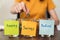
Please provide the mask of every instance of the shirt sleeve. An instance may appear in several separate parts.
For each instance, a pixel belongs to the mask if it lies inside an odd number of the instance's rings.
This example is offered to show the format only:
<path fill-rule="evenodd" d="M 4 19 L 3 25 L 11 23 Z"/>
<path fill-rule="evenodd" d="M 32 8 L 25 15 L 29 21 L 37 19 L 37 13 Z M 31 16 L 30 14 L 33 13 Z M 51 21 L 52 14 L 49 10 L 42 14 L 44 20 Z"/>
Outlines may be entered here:
<path fill-rule="evenodd" d="M 23 0 L 15 0 L 15 3 L 21 2 Z"/>
<path fill-rule="evenodd" d="M 48 5 L 48 10 L 51 10 L 55 8 L 55 4 L 54 4 L 53 0 L 48 0 L 48 4 L 47 7 Z"/>

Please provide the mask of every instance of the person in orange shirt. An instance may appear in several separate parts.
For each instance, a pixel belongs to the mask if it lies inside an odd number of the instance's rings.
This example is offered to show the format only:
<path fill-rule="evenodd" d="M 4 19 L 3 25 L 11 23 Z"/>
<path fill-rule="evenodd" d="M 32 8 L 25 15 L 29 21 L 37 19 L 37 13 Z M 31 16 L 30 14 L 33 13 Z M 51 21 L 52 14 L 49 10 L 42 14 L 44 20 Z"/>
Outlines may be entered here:
<path fill-rule="evenodd" d="M 54 9 L 55 9 L 55 4 L 54 6 L 53 0 L 15 0 L 16 3 L 12 6 L 11 11 L 14 15 L 15 13 L 17 13 L 15 14 L 20 13 L 20 18 L 22 19 L 35 20 L 46 19 L 46 11 L 47 9 L 52 19 L 55 20 L 55 25 L 58 25 L 59 24 L 59 20 L 56 13 Z M 29 15 L 30 16 L 27 15 L 28 13 Z M 22 12 L 22 10 L 23 10 L 23 11 Z"/>
<path fill-rule="evenodd" d="M 12 6 L 11 11 L 13 13 L 20 13 L 20 18 L 22 18 L 22 19 L 27 17 L 26 13 L 27 15 L 29 13 L 30 16 L 28 17 L 29 21 L 31 18 L 33 20 L 46 19 L 46 11 L 48 8 L 49 13 L 51 16 L 51 18 L 55 20 L 56 25 L 60 24 L 59 23 L 59 22 L 58 18 L 54 9 L 55 9 L 55 6 L 52 0 L 15 0 L 16 3 Z M 23 12 L 20 11 L 23 10 Z"/>

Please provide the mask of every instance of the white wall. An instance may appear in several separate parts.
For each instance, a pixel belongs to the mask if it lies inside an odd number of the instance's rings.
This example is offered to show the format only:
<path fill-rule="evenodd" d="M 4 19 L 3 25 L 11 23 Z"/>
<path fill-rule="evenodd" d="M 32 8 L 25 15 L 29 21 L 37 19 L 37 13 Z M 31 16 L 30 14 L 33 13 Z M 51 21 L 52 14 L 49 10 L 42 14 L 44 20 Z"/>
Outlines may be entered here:
<path fill-rule="evenodd" d="M 17 16 L 10 13 L 10 8 L 14 2 L 14 0 L 0 0 L 0 25 L 3 25 L 4 21 L 4 20 L 9 19 L 15 19 L 16 17 Z"/>

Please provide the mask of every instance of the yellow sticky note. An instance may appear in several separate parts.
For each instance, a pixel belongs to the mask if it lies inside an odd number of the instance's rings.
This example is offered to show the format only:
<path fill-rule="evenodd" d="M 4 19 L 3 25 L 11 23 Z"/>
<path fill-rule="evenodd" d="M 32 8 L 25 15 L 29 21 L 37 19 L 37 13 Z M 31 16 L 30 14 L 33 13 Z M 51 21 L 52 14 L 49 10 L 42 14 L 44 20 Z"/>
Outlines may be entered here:
<path fill-rule="evenodd" d="M 21 34 L 24 35 L 32 36 L 36 36 L 36 33 L 37 23 L 32 21 L 22 21 L 22 29 Z"/>
<path fill-rule="evenodd" d="M 4 23 L 4 35 L 19 35 L 19 22 L 15 20 L 5 20 Z"/>

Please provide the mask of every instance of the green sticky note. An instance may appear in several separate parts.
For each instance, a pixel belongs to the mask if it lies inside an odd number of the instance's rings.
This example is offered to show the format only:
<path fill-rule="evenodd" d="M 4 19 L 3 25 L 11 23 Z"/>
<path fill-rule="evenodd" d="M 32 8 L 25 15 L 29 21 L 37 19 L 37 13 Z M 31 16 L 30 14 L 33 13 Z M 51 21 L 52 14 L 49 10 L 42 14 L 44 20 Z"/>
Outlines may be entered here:
<path fill-rule="evenodd" d="M 19 35 L 19 22 L 15 20 L 5 20 L 4 23 L 4 35 Z"/>

